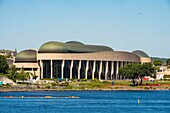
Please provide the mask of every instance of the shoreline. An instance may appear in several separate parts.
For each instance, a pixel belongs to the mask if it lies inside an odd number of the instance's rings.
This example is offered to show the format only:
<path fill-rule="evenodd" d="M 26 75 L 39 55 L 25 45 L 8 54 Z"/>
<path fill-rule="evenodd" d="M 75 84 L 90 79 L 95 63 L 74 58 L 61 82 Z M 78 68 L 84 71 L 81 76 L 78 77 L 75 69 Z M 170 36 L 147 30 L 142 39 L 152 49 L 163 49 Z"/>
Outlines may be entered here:
<path fill-rule="evenodd" d="M 135 86 L 131 86 L 131 82 L 127 81 L 116 81 L 115 84 L 110 83 L 112 82 L 108 82 L 90 81 L 82 81 L 80 82 L 74 81 L 70 83 L 69 84 L 65 82 L 58 83 L 54 83 L 38 84 L 19 84 L 13 85 L 9 84 L 3 85 L 0 86 L 0 92 L 14 92 L 37 91 L 155 91 L 170 90 L 170 82 L 161 82 L 163 81 L 155 82 L 146 82 L 145 84 L 145 82 L 141 85 Z"/>
<path fill-rule="evenodd" d="M 129 88 L 125 87 L 115 87 L 117 88 L 108 89 L 110 88 L 106 89 L 108 88 L 102 88 L 86 89 L 33 89 L 29 88 L 23 89 L 14 89 L 16 88 L 9 89 L 5 89 L 1 88 L 0 91 L 1 92 L 25 92 L 29 91 L 27 92 L 32 91 L 48 91 L 46 92 L 51 91 L 170 91 L 170 88 L 167 88 L 163 87 L 165 88 L 153 87 L 155 88 L 151 87 L 149 87 L 145 88 L 147 87 L 137 88 L 127 87 Z"/>

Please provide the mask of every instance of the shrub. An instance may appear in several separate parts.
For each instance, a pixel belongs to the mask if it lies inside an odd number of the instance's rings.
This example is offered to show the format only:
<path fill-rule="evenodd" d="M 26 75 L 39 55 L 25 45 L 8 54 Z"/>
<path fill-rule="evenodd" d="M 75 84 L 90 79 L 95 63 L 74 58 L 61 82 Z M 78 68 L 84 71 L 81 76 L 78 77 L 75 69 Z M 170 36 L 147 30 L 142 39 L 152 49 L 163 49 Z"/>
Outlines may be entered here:
<path fill-rule="evenodd" d="M 86 79 L 81 79 L 82 82 L 86 82 L 88 80 Z"/>
<path fill-rule="evenodd" d="M 69 83 L 67 82 L 62 82 L 58 85 L 61 86 L 69 86 Z"/>
<path fill-rule="evenodd" d="M 170 79 L 170 75 L 165 74 L 164 77 L 163 75 L 164 80 Z"/>
<path fill-rule="evenodd" d="M 110 82 L 106 81 L 101 82 L 104 84 L 110 84 Z"/>
<path fill-rule="evenodd" d="M 145 90 L 149 90 L 149 88 L 148 87 L 144 87 Z"/>
<path fill-rule="evenodd" d="M 50 89 L 52 87 L 48 85 L 46 86 L 45 87 L 45 88 Z"/>
<path fill-rule="evenodd" d="M 58 84 L 56 83 L 51 83 L 51 86 L 56 86 Z"/>
<path fill-rule="evenodd" d="M 73 86 L 66 86 L 65 89 L 73 89 Z"/>

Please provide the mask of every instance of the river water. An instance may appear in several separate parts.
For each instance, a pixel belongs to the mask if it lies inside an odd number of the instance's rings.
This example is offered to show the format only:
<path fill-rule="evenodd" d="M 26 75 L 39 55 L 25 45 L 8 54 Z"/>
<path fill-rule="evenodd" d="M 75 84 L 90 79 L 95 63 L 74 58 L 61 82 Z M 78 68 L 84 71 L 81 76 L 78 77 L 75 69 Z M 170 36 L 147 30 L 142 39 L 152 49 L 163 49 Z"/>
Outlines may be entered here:
<path fill-rule="evenodd" d="M 30 92 L 0 92 L 0 113 L 170 113 L 170 91 L 40 91 L 32 92 L 34 91 Z M 13 96 L 13 98 L 3 98 L 7 96 Z M 46 96 L 50 96 L 53 98 L 43 98 Z M 69 98 L 69 96 L 74 96 L 77 98 Z M 25 98 L 20 98 L 18 97 L 22 96 Z M 140 104 L 139 102 L 140 99 Z"/>

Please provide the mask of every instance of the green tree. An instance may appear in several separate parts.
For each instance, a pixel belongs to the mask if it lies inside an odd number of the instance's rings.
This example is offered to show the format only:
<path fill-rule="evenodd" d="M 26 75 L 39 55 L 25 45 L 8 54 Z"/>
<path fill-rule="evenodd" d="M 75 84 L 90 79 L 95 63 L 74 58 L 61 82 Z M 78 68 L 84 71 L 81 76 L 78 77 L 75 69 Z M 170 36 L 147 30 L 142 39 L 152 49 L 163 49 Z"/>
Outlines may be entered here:
<path fill-rule="evenodd" d="M 124 67 L 121 67 L 119 70 L 119 74 L 123 75 L 127 78 L 132 79 L 132 82 L 135 87 L 136 83 L 136 79 L 137 79 L 139 74 L 140 64 L 138 63 L 134 64 L 131 64 Z"/>
<path fill-rule="evenodd" d="M 15 65 L 12 65 L 9 71 L 10 74 L 13 75 L 17 74 L 18 73 Z"/>
<path fill-rule="evenodd" d="M 131 64 L 124 67 L 121 67 L 119 70 L 119 74 L 123 75 L 127 78 L 132 79 L 133 86 L 134 85 L 139 85 L 135 83 L 137 83 L 137 80 L 140 80 L 140 84 L 142 84 L 143 80 L 143 77 L 146 76 L 151 76 L 154 72 L 154 66 L 153 68 L 152 64 L 144 64 L 146 63 L 142 64 L 136 63 L 135 64 Z"/>
<path fill-rule="evenodd" d="M 27 73 L 23 70 L 25 69 L 23 67 L 20 72 L 19 72 L 15 66 L 16 65 L 14 65 L 10 68 L 9 73 L 7 76 L 8 78 L 14 80 L 12 81 L 16 82 L 16 80 L 22 80 L 22 81 L 30 79 L 29 78 L 29 73 Z"/>
<path fill-rule="evenodd" d="M 0 55 L 0 73 L 7 74 L 9 69 L 9 66 L 6 60 L 6 57 L 2 55 Z"/>
<path fill-rule="evenodd" d="M 20 72 L 21 73 L 17 74 L 16 79 L 18 80 L 22 80 L 22 81 L 30 79 L 29 78 L 29 73 L 27 73 L 25 72 L 23 67 L 22 67 Z"/>
<path fill-rule="evenodd" d="M 12 67 L 11 65 L 11 69 L 10 67 L 8 78 L 13 80 L 15 83 L 18 75 L 19 77 L 19 74 L 16 67 L 15 66 L 14 64 Z"/>
<path fill-rule="evenodd" d="M 148 63 L 143 63 L 140 68 L 139 72 L 140 86 L 142 84 L 144 76 L 151 76 L 155 73 L 155 69 L 152 64 Z"/>
<path fill-rule="evenodd" d="M 164 61 L 158 60 L 154 60 L 153 64 L 156 66 L 160 66 L 165 63 L 162 62 Z"/>

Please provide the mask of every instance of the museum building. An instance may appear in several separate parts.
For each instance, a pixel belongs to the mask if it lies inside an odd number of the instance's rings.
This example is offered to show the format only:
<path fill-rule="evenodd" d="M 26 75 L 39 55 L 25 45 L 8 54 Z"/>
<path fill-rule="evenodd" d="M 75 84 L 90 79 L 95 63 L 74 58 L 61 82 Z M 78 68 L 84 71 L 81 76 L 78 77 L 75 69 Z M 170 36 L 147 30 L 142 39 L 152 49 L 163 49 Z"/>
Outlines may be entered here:
<path fill-rule="evenodd" d="M 24 50 L 18 53 L 15 58 L 15 63 L 13 64 L 17 67 L 16 68 L 20 69 L 24 68 L 24 71 L 29 72 L 36 76 L 37 76 L 38 79 L 49 78 L 51 79 L 56 78 L 67 79 L 65 78 L 72 79 L 96 79 L 94 78 L 101 80 L 112 80 L 123 79 L 123 77 L 118 72 L 120 67 L 125 66 L 128 64 L 137 63 L 151 63 L 152 59 L 144 52 L 140 50 L 138 50 L 131 52 L 119 51 L 115 51 L 111 48 L 107 46 L 97 45 L 90 45 L 84 44 L 80 42 L 74 41 L 70 41 L 65 43 L 53 41 L 49 42 L 46 42 L 40 47 L 38 51 L 33 49 Z"/>

